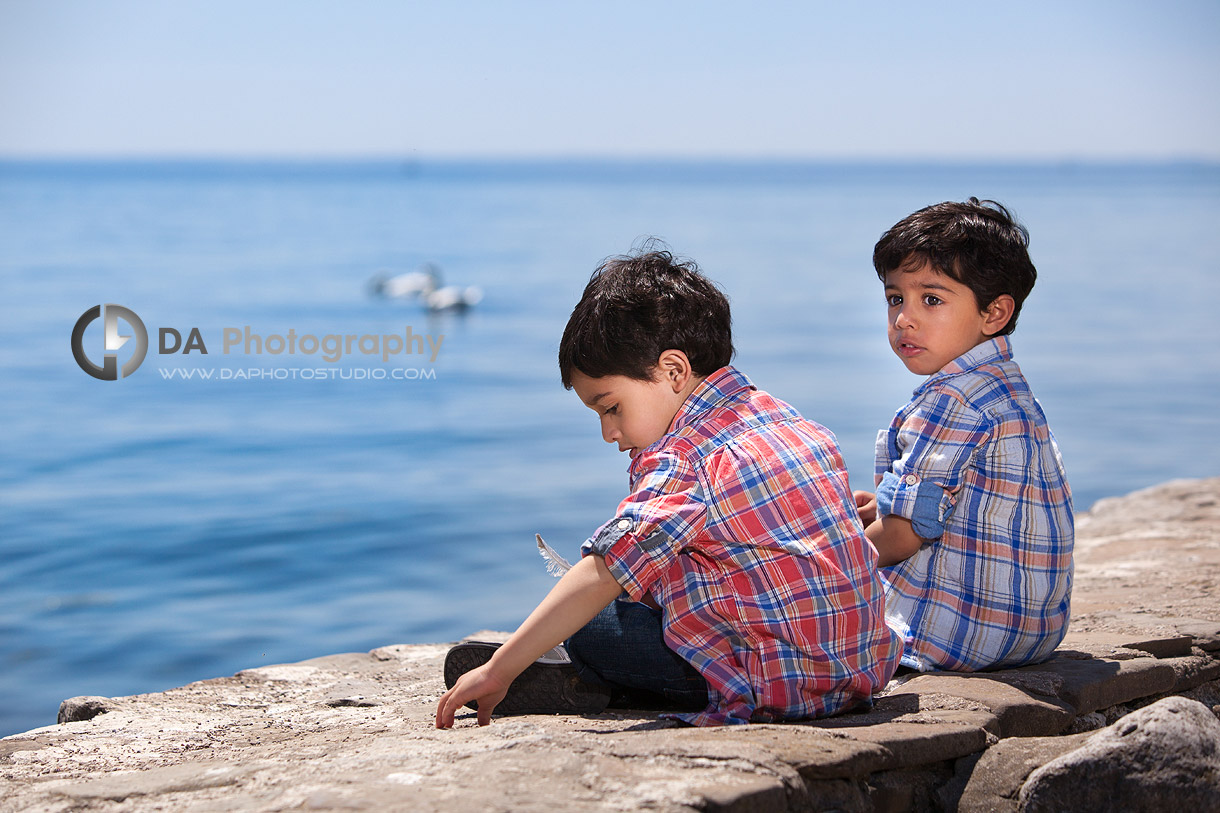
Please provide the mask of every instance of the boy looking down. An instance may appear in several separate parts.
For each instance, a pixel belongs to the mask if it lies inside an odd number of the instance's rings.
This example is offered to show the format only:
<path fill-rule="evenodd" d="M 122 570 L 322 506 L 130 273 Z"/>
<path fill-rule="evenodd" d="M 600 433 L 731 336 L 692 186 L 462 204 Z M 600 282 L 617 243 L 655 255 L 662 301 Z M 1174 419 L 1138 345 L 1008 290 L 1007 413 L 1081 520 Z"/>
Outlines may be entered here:
<path fill-rule="evenodd" d="M 496 704 L 535 711 L 601 710 L 567 704 L 557 686 L 552 706 L 537 701 L 544 678 L 534 660 L 566 639 L 572 670 L 586 686 L 600 687 L 606 696 L 651 697 L 669 707 L 688 711 L 671 715 L 694 726 L 807 719 L 866 705 L 895 669 L 901 643 L 885 623 L 874 548 L 865 539 L 836 442 L 829 432 L 754 386 L 729 363 L 733 352 L 728 301 L 691 263 L 678 262 L 666 251 L 652 251 L 608 260 L 595 272 L 565 329 L 558 354 L 563 383 L 597 414 L 603 439 L 630 455 L 630 495 L 582 547 L 582 557 L 503 646 L 454 647 L 464 671 L 437 705 L 436 726 L 450 727 L 458 707 L 475 700 L 480 724 L 486 724 Z"/>

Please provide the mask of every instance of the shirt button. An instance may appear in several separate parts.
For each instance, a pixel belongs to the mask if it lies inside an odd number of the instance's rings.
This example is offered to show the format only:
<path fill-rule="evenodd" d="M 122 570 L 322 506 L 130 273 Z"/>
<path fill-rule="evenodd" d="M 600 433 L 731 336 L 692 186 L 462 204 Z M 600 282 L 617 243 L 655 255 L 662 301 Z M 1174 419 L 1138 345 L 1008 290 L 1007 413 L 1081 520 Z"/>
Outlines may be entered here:
<path fill-rule="evenodd" d="M 626 530 L 631 527 L 631 522 L 627 519 L 621 519 L 617 524 L 618 528 L 622 530 Z"/>
<path fill-rule="evenodd" d="M 909 474 L 904 477 L 905 484 L 910 485 L 915 485 L 919 482 L 919 478 L 913 474 Z"/>

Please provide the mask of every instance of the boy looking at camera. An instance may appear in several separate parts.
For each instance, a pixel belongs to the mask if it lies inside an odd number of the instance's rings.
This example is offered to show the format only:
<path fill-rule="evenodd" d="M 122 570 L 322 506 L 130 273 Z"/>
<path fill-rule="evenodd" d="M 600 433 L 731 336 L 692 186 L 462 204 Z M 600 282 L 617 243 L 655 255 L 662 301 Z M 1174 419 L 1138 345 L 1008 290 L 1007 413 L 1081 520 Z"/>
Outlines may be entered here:
<path fill-rule="evenodd" d="M 878 549 L 890 623 L 907 639 L 901 664 L 922 671 L 937 669 L 969 671 L 1034 663 L 1047 659 L 1067 631 L 1072 577 L 1073 517 L 1070 492 L 1058 449 L 1043 413 L 1014 359 L 1010 340 L 1023 302 L 1035 283 L 1036 271 L 1027 253 L 1028 233 L 999 203 L 972 198 L 965 203 L 945 202 L 916 211 L 886 232 L 874 248 L 874 267 L 886 290 L 889 345 L 911 372 L 928 377 L 877 439 L 876 494 L 856 493 L 868 537 Z"/>
<path fill-rule="evenodd" d="M 458 645 L 449 655 L 464 658 L 460 676 L 438 704 L 436 725 L 448 728 L 461 705 L 476 700 L 479 724 L 486 724 L 497 703 L 518 711 L 599 711 L 597 706 L 564 705 L 562 694 L 579 675 L 582 697 L 593 695 L 590 686 L 635 700 L 643 694 L 664 705 L 690 711 L 672 716 L 695 726 L 805 719 L 867 705 L 895 670 L 901 643 L 886 625 L 874 551 L 863 535 L 837 444 L 829 432 L 758 389 L 729 363 L 733 352 L 728 301 L 692 264 L 678 262 L 666 251 L 652 251 L 608 260 L 595 272 L 565 329 L 558 353 L 562 379 L 599 418 L 603 440 L 630 454 L 630 495 L 582 547 L 583 556 L 502 647 Z M 537 699 L 547 690 L 542 655 L 566 639 L 572 663 L 562 666 L 571 674 L 555 681 L 553 704 Z"/>

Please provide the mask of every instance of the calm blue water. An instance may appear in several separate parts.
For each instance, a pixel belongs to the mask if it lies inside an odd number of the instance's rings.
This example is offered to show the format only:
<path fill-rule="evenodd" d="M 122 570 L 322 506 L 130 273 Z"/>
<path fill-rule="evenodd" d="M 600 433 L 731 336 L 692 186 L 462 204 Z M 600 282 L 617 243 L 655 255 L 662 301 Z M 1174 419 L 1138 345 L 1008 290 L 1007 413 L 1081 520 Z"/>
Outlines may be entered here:
<path fill-rule="evenodd" d="M 856 486 L 870 486 L 873 438 L 917 383 L 885 346 L 882 292 L 870 266 L 871 247 L 884 228 L 922 204 L 977 195 L 1006 202 L 1029 227 L 1040 278 L 1014 337 L 1017 354 L 1059 437 L 1080 510 L 1098 499 L 1177 477 L 1220 474 L 1220 363 L 1214 350 L 1220 281 L 1220 167 L 962 167 L 554 163 L 525 164 L 0 164 L 0 381 L 0 700 L 0 736 L 51 723 L 63 697 L 150 692 L 255 666 L 395 643 L 452 640 L 479 628 L 512 628 L 552 583 L 532 547 L 536 531 L 569 555 L 624 495 L 626 459 L 601 442 L 594 416 L 559 385 L 553 353 L 568 314 L 597 261 L 653 234 L 699 262 L 733 300 L 738 365 L 766 388 L 837 432 Z M 435 362 L 352 355 L 335 366 L 309 356 L 222 354 L 222 330 L 247 326 L 257 334 L 428 334 L 445 337 Z M 149 355 L 131 378 L 107 383 L 86 376 L 74 363 L 68 341 L 78 315 L 102 302 L 135 310 L 152 334 Z M 440 264 L 448 282 L 482 286 L 486 299 L 465 317 L 428 317 L 418 304 L 372 299 L 364 284 L 379 269 L 407 271 L 426 261 Z M 334 368 L 435 376 L 410 380 L 170 380 L 173 370 Z M 198 328 L 209 355 L 158 355 L 157 327 Z M 101 321 L 85 335 L 95 359 L 103 343 Z"/>

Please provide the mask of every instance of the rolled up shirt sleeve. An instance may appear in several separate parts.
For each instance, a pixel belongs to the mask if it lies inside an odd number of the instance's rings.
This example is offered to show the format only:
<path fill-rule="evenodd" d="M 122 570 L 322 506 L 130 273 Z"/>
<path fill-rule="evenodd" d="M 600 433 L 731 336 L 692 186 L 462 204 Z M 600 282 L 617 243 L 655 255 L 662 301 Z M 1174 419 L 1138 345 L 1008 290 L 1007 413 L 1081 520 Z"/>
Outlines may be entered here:
<path fill-rule="evenodd" d="M 937 540 L 943 535 L 946 522 L 952 514 L 954 505 L 951 495 L 935 483 L 921 482 L 915 474 L 900 476 L 891 471 L 885 473 L 876 491 L 877 507 L 879 515 L 897 515 L 910 520 L 917 535 L 924 539 Z"/>
<path fill-rule="evenodd" d="M 933 392 L 890 431 L 893 463 L 881 474 L 876 493 L 878 514 L 900 516 L 910 520 L 916 533 L 924 539 L 935 540 L 942 536 L 956 506 L 956 494 L 974 457 L 983 448 L 991 432 L 989 423 L 983 414 L 965 404 L 950 392 Z"/>
<path fill-rule="evenodd" d="M 599 528 L 582 547 L 582 555 L 597 554 L 603 556 L 608 569 L 633 600 L 641 600 L 649 591 L 653 583 L 673 565 L 683 547 L 698 537 L 706 522 L 706 492 L 693 468 L 678 455 L 668 452 L 646 452 L 633 464 L 633 491 L 619 506 L 614 517 Z"/>

